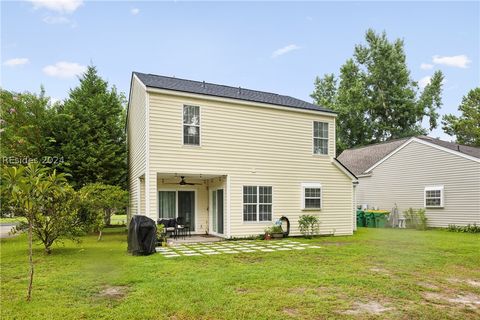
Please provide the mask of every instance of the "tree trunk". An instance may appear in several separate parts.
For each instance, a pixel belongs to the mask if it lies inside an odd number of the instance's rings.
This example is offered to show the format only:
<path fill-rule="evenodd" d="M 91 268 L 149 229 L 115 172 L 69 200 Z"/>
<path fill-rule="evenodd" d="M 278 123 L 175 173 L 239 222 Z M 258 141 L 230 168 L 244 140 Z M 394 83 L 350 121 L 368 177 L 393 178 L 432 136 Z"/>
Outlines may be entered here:
<path fill-rule="evenodd" d="M 111 222 L 111 209 L 106 209 L 104 213 L 104 222 L 105 226 L 110 226 Z"/>
<path fill-rule="evenodd" d="M 102 238 L 102 231 L 100 228 L 99 233 L 99 235 L 97 239 L 97 241 L 100 241 Z"/>
<path fill-rule="evenodd" d="M 32 236 L 33 232 L 32 223 L 33 222 L 29 221 L 29 228 L 28 232 L 29 240 L 29 255 L 30 273 L 30 277 L 27 296 L 27 301 L 31 301 L 31 295 L 33 283 L 34 270 L 33 259 L 32 240 Z"/>

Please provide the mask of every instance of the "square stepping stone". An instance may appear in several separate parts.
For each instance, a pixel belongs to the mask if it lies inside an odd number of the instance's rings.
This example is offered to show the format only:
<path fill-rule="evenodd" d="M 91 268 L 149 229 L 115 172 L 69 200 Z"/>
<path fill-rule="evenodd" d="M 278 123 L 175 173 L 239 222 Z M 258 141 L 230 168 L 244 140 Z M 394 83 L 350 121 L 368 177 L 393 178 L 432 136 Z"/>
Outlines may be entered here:
<path fill-rule="evenodd" d="M 185 253 L 184 256 L 200 256 L 203 254 L 197 253 Z"/>
<path fill-rule="evenodd" d="M 307 248 L 322 248 L 320 246 L 312 245 Z"/>
<path fill-rule="evenodd" d="M 213 251 L 211 252 L 202 252 L 206 255 L 215 255 L 220 254 L 222 253 Z"/>
<path fill-rule="evenodd" d="M 277 250 L 269 249 L 260 249 L 260 251 L 267 252 L 274 252 Z"/>
<path fill-rule="evenodd" d="M 275 250 L 284 251 L 292 250 L 292 248 L 279 248 Z"/>
<path fill-rule="evenodd" d="M 167 255 L 163 257 L 168 258 L 180 257 L 180 255 Z"/>
<path fill-rule="evenodd" d="M 307 248 L 305 247 L 295 247 L 292 249 L 297 250 L 304 250 Z"/>

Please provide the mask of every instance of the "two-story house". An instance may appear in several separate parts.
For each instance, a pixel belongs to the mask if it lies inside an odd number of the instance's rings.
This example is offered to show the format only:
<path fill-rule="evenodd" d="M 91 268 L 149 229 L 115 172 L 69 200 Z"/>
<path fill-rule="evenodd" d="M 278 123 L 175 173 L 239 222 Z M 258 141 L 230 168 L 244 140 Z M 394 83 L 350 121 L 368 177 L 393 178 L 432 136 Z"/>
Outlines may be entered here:
<path fill-rule="evenodd" d="M 283 215 L 291 222 L 291 234 L 299 235 L 298 220 L 301 215 L 310 214 L 320 217 L 320 234 L 351 235 L 354 229 L 354 183 L 357 178 L 335 159 L 335 113 L 320 106 L 287 96 L 235 87 L 134 72 L 131 81 L 127 120 L 129 163 L 130 214 L 143 214 L 153 219 L 183 217 L 189 221 L 194 232 L 202 234 L 207 233 L 223 237 L 241 237 L 260 234 Z"/>

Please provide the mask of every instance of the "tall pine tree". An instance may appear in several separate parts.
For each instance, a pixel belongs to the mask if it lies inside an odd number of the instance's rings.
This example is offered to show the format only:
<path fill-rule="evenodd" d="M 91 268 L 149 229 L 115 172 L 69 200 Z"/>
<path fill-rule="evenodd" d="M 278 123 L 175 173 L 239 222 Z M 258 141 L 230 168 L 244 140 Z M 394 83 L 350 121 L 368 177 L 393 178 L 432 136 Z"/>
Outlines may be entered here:
<path fill-rule="evenodd" d="M 125 119 L 125 108 L 126 100 L 124 95 L 117 92 L 115 87 L 109 88 L 108 83 L 99 76 L 95 67 L 89 66 L 87 70 L 80 78 L 80 85 L 70 91 L 69 97 L 57 112 L 63 114 L 62 121 L 58 123 L 57 140 L 60 145 L 61 154 L 65 159 L 63 170 L 72 175 L 72 185 L 77 189 L 89 183 L 101 182 L 105 184 L 116 185 L 126 188 L 127 167 L 126 162 L 126 138 L 124 129 Z"/>
<path fill-rule="evenodd" d="M 427 130 L 421 127 L 423 119 L 428 118 L 430 131 L 437 126 L 438 113 L 435 111 L 442 105 L 441 98 L 443 75 L 440 71 L 434 73 L 429 84 L 420 92 L 417 83 L 411 79 L 410 72 L 407 67 L 403 41 L 398 39 L 393 42 L 389 41 L 385 32 L 379 35 L 370 29 L 365 34 L 366 45 L 356 45 L 353 58 L 347 60 L 340 70 L 339 82 L 331 73 L 315 80 L 315 89 L 311 96 L 317 104 L 324 105 L 338 112 L 337 125 L 338 149 L 339 153 L 344 149 L 411 135 L 426 134 Z"/>

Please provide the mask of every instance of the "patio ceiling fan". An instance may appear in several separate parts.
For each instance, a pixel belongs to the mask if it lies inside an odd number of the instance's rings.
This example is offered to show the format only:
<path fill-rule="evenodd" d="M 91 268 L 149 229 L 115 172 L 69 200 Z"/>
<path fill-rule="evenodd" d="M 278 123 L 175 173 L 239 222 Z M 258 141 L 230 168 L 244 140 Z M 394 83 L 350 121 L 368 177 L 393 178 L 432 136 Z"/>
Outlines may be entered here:
<path fill-rule="evenodd" d="M 178 184 L 182 186 L 187 185 L 202 185 L 198 183 L 190 183 L 185 181 L 185 176 L 180 176 L 181 179 L 179 183 L 167 183 L 170 184 Z"/>

